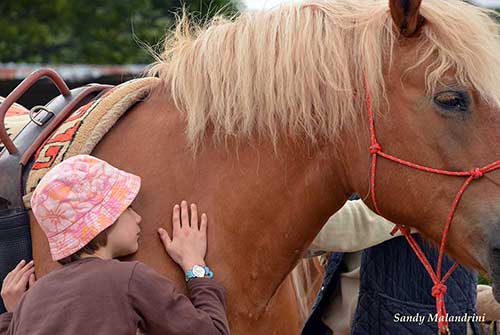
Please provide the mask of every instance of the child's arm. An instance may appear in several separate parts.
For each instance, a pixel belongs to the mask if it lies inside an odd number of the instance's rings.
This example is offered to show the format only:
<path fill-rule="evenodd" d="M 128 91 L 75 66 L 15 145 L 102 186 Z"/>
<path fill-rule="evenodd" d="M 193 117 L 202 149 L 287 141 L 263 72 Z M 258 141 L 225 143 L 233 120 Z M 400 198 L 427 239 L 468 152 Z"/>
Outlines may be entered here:
<path fill-rule="evenodd" d="M 230 335 L 225 309 L 225 294 L 223 286 L 212 279 L 204 278 L 197 278 L 190 281 L 187 286 L 190 293 L 191 300 L 186 296 L 178 291 L 173 283 L 143 263 L 137 263 L 134 269 L 129 286 L 129 296 L 133 307 L 139 317 L 139 327 L 145 334 L 152 335 L 177 334 L 208 335 Z"/>
<path fill-rule="evenodd" d="M 34 267 L 33 261 L 26 263 L 23 259 L 12 271 L 8 273 L 3 282 L 0 294 L 3 300 L 7 313 L 0 314 L 0 335 L 7 334 L 12 319 L 13 313 L 21 298 L 27 289 L 27 284 L 31 288 L 35 283 Z"/>
<path fill-rule="evenodd" d="M 196 278 L 189 280 L 187 285 L 191 299 L 177 292 L 174 284 L 142 263 L 138 263 L 134 268 L 129 285 L 129 295 L 132 303 L 140 318 L 141 328 L 148 334 L 152 335 L 170 333 L 220 335 L 230 334 L 225 309 L 225 291 L 223 286 L 215 280 L 207 278 Z M 207 216 L 203 213 L 199 228 L 197 209 L 195 205 L 191 205 L 191 221 L 189 217 L 187 203 L 183 201 L 180 208 L 176 205 L 173 211 L 173 229 L 172 240 L 164 229 L 159 229 L 159 233 L 166 250 L 173 260 L 180 265 L 184 272 L 191 269 L 195 265 L 205 265 L 205 257 L 207 246 Z"/>

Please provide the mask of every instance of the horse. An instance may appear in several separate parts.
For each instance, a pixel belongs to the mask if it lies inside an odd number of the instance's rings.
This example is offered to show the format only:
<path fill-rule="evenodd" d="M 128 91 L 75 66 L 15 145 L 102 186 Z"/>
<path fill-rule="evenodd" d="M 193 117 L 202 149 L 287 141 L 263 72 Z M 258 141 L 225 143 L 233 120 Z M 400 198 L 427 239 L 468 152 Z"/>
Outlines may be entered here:
<path fill-rule="evenodd" d="M 233 334 L 298 334 L 300 327 L 291 281 L 286 279 L 330 215 L 337 211 L 355 192 L 375 211 L 370 174 L 373 155 L 367 107 L 373 110 L 378 139 L 386 152 L 416 163 L 460 172 L 489 163 L 500 156 L 500 104 L 500 48 L 498 26 L 488 11 L 457 0 L 324 1 L 313 0 L 279 7 L 271 11 L 247 12 L 230 19 L 218 18 L 201 27 L 183 15 L 174 33 L 166 38 L 164 49 L 146 74 L 160 78 L 146 99 L 129 110 L 95 148 L 91 154 L 142 177 L 142 188 L 133 206 L 142 216 L 142 236 L 139 251 L 125 260 L 141 260 L 180 285 L 185 281 L 182 271 L 167 257 L 156 232 L 161 225 L 171 232 L 171 207 L 183 199 L 196 203 L 209 219 L 207 262 L 227 290 L 227 315 Z M 430 243 L 439 244 L 451 203 L 464 179 L 408 168 L 388 160 L 380 160 L 376 168 L 377 210 L 390 221 L 416 228 Z M 465 266 L 490 274 L 497 288 L 500 277 L 500 205 L 499 171 L 492 171 L 468 187 L 455 213 L 446 244 L 446 252 Z M 50 259 L 45 237 L 30 213 L 34 256 L 38 278 L 57 266 Z"/>

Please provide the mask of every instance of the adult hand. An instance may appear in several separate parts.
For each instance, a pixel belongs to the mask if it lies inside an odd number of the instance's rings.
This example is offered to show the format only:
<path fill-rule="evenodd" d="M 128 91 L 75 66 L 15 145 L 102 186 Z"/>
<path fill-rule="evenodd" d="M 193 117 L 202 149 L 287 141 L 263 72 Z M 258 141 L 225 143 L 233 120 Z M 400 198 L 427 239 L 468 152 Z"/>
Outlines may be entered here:
<path fill-rule="evenodd" d="M 495 299 L 493 294 L 492 287 L 487 285 L 477 285 L 477 292 L 476 311 L 478 316 L 485 315 L 485 320 L 488 321 L 496 320 L 500 320 L 500 305 Z"/>

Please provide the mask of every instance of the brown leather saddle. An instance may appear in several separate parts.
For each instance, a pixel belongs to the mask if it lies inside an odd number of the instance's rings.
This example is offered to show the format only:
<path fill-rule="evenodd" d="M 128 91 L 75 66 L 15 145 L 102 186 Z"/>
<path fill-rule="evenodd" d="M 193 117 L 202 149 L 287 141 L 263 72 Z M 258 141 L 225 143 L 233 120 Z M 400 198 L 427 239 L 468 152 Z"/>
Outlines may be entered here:
<path fill-rule="evenodd" d="M 32 73 L 15 88 L 0 105 L 0 141 L 4 147 L 0 154 L 0 286 L 8 272 L 10 272 L 21 259 L 32 260 L 31 243 L 31 237 L 28 212 L 24 206 L 22 198 L 28 175 L 32 165 L 35 152 L 61 123 L 74 111 L 83 105 L 95 99 L 113 87 L 112 85 L 90 84 L 70 90 L 62 78 L 53 69 L 41 69 Z M 13 140 L 8 136 L 5 124 L 5 119 L 7 111 L 22 95 L 40 79 L 45 77 L 49 78 L 58 89 L 60 94 L 45 105 L 36 106 L 31 109 L 29 115 L 30 120 Z M 0 314 L 6 310 L 0 298 Z"/>
<path fill-rule="evenodd" d="M 0 154 L 0 216 L 6 211 L 20 209 L 24 209 L 22 199 L 25 176 L 29 170 L 30 160 L 37 149 L 58 126 L 76 109 L 92 100 L 112 87 L 112 85 L 90 84 L 70 90 L 62 78 L 52 69 L 41 69 L 32 73 L 11 92 L 0 106 L 0 140 L 6 148 Z M 42 77 L 48 77 L 55 85 L 61 94 L 53 99 L 46 106 L 35 106 L 29 111 L 30 121 L 14 140 L 10 139 L 7 133 L 5 125 L 5 118 L 8 108 Z"/>

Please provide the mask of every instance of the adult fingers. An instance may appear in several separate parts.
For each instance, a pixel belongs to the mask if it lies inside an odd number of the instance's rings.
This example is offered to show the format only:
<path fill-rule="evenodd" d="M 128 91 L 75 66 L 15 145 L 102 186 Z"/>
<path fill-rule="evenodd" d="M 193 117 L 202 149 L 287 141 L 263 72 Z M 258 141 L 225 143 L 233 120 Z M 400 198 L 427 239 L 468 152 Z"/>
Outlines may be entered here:
<path fill-rule="evenodd" d="M 191 204 L 191 228 L 198 230 L 199 229 L 198 224 L 198 218 L 197 207 L 195 203 Z"/>
<path fill-rule="evenodd" d="M 486 285 L 478 284 L 477 287 L 477 293 L 479 293 L 483 291 L 487 291 L 492 289 L 492 287 L 488 285 Z"/>

